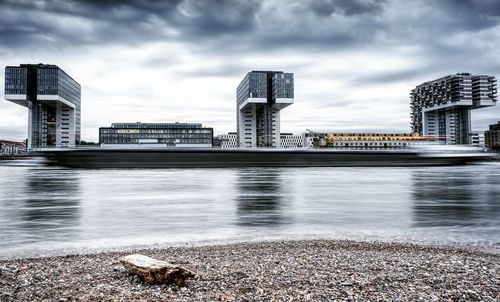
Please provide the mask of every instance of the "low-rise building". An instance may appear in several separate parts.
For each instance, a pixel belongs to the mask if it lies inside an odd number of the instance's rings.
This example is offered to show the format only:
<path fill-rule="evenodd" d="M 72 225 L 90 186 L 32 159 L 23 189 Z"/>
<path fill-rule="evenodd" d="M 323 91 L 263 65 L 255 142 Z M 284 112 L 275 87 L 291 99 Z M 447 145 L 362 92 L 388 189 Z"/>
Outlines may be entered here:
<path fill-rule="evenodd" d="M 4 140 L 0 140 L 0 156 L 15 156 L 22 155 L 26 154 L 26 144 L 22 142 L 17 142 Z"/>
<path fill-rule="evenodd" d="M 303 139 L 301 135 L 293 135 L 293 133 L 280 133 L 281 148 L 299 148 L 303 147 Z"/>
<path fill-rule="evenodd" d="M 469 134 L 469 140 L 471 145 L 478 147 L 484 147 L 485 145 L 485 136 L 484 132 L 473 132 Z"/>
<path fill-rule="evenodd" d="M 313 137 L 313 147 L 335 147 L 352 148 L 350 147 L 359 148 L 393 148 L 406 147 L 419 144 L 438 143 L 438 139 L 425 137 L 416 134 L 400 133 L 312 133 L 310 137 Z"/>
<path fill-rule="evenodd" d="M 488 147 L 495 149 L 500 150 L 500 120 L 497 124 L 493 124 L 489 126 L 489 130 L 485 132 L 485 145 Z"/>
<path fill-rule="evenodd" d="M 304 132 L 306 133 L 302 133 L 301 138 L 302 136 L 302 143 L 303 147 L 310 148 L 314 147 L 314 142 L 319 140 L 319 135 L 318 133 L 310 132 Z"/>
<path fill-rule="evenodd" d="M 102 148 L 108 146 L 115 147 L 212 147 L 213 141 L 213 128 L 202 127 L 201 123 L 179 123 L 114 123 L 109 127 L 103 127 L 99 128 L 99 142 Z"/>
<path fill-rule="evenodd" d="M 233 148 L 238 148 L 238 145 L 237 132 L 230 132 L 227 134 L 217 135 L 214 139 L 214 146 L 219 147 L 224 149 Z"/>

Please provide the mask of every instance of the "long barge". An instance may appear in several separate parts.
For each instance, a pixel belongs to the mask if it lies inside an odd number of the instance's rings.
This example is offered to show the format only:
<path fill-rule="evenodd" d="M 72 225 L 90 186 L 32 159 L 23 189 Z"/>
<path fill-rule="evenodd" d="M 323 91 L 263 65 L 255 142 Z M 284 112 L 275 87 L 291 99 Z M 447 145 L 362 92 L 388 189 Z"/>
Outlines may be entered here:
<path fill-rule="evenodd" d="M 414 166 L 455 165 L 466 164 L 491 159 L 492 153 L 472 151 L 447 151 L 410 149 L 394 150 L 304 149 L 228 149 L 206 148 L 155 148 L 119 149 L 97 148 L 76 148 L 72 149 L 62 149 L 42 150 L 38 151 L 47 157 L 49 164 L 75 168 L 208 168 L 231 167 L 337 167 L 360 166 Z"/>

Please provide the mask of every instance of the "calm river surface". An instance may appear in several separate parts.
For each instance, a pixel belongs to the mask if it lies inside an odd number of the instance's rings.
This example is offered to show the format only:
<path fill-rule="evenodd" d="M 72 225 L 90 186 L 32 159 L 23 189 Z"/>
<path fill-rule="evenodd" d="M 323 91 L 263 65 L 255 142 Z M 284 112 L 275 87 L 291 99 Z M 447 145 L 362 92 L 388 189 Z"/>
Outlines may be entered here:
<path fill-rule="evenodd" d="M 34 161 L 0 161 L 0 258 L 71 253 L 112 249 L 127 246 L 196 244 L 250 240 L 318 238 L 397 241 L 444 244 L 461 244 L 500 248 L 500 162 L 465 166 L 401 168 L 245 168 L 223 169 L 143 169 L 121 170 L 116 169 L 90 170 L 46 167 Z"/>

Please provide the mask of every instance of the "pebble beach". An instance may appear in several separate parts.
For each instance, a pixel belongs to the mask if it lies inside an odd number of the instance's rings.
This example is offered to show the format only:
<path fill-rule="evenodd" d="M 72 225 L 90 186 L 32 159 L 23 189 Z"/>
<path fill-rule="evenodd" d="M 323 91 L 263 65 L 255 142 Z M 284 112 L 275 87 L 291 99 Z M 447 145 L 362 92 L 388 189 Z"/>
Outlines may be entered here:
<path fill-rule="evenodd" d="M 444 247 L 435 247 L 409 244 L 320 240 L 304 240 L 230 244 L 224 245 L 135 250 L 84 255 L 73 255 L 27 259 L 0 260 L 0 301 L 418 301 L 500 301 L 500 254 L 495 251 L 484 251 Z M 129 274 L 117 260 L 121 257 L 132 253 L 139 253 L 185 267 L 196 272 L 197 276 L 187 280 L 185 286 L 148 284 L 139 277 Z"/>

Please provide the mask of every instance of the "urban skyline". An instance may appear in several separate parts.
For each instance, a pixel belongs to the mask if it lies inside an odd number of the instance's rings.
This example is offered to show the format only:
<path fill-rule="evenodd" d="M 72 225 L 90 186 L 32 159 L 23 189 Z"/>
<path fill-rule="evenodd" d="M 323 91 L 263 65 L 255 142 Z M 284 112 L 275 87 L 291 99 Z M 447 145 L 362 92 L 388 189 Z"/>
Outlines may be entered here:
<path fill-rule="evenodd" d="M 66 6 L 57 1 L 5 1 L 0 4 L 0 24 L 8 30 L 1 33 L 3 42 L 0 46 L 1 67 L 23 63 L 48 63 L 60 66 L 82 84 L 82 140 L 98 141 L 98 127 L 116 122 L 115 115 L 128 122 L 200 122 L 214 128 L 216 134 L 235 131 L 234 89 L 248 70 L 287 70 L 296 74 L 295 104 L 287 109 L 281 121 L 283 131 L 296 133 L 308 128 L 320 130 L 410 132 L 408 92 L 418 84 L 448 74 L 466 72 L 499 76 L 500 64 L 496 59 L 496 49 L 500 46 L 499 5 L 492 1 L 452 1 L 399 3 L 395 1 L 291 1 L 289 6 L 283 6 L 274 1 L 184 1 L 164 3 L 147 6 L 129 2 L 90 3 L 70 0 Z M 2 101 L 0 107 L 3 118 L 0 122 L 0 138 L 18 141 L 27 138 L 27 112 L 20 106 Z M 473 131 L 483 131 L 500 119 L 500 106 L 473 111 Z M 284 20 L 290 20 L 286 28 L 280 29 Z M 427 24 L 432 24 L 434 29 L 429 32 Z M 0 90 L 4 91 L 2 78 Z"/>
<path fill-rule="evenodd" d="M 56 65 L 40 64 L 23 64 L 5 67 L 5 100 L 28 108 L 28 131 L 27 148 L 54 147 L 73 147 L 80 142 L 81 125 L 81 85 Z M 471 131 L 471 110 L 495 106 L 497 99 L 497 82 L 495 76 L 458 73 L 422 83 L 410 91 L 410 109 L 412 134 L 427 137 L 434 137 L 447 144 L 470 144 L 477 132 Z M 294 74 L 280 71 L 250 71 L 245 76 L 236 89 L 236 146 L 245 148 L 266 147 L 281 148 L 281 138 L 292 138 L 293 133 L 282 133 L 280 125 L 280 111 L 294 104 Z M 193 131 L 178 130 L 188 125 L 201 127 L 201 123 L 157 122 L 113 123 L 111 127 L 99 127 L 99 143 L 107 145 L 149 144 L 171 146 L 213 146 L 214 130 L 210 127 L 210 144 L 206 144 L 204 134 L 181 134 Z M 158 131 L 156 127 L 178 129 L 155 135 Z M 286 148 L 294 144 L 294 140 L 287 139 Z M 307 146 L 304 140 L 300 145 Z M 138 128 L 131 132 L 131 127 Z M 125 132 L 120 128 L 128 128 Z M 142 131 L 142 127 L 150 129 Z M 310 129 L 305 130 L 310 133 Z"/>

